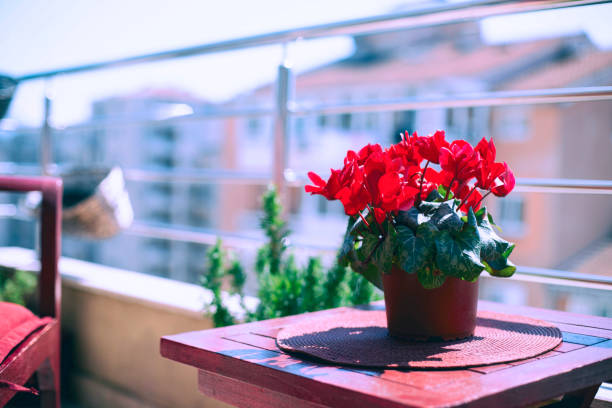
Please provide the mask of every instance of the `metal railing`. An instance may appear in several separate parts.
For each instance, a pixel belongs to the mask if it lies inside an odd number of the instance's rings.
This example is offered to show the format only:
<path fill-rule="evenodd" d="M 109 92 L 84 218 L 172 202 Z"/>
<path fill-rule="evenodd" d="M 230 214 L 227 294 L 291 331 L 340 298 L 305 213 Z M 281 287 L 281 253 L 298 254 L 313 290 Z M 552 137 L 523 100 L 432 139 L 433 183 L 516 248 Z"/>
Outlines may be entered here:
<path fill-rule="evenodd" d="M 304 177 L 300 175 L 292 179 L 287 178 L 287 152 L 290 118 L 304 115 L 413 110 L 438 108 L 543 104 L 612 100 L 612 87 L 588 87 L 460 94 L 448 97 L 408 98 L 394 100 L 345 104 L 313 104 L 297 103 L 292 100 L 294 86 L 291 69 L 286 61 L 282 61 L 277 70 L 275 103 L 273 108 L 237 109 L 215 110 L 173 118 L 156 120 L 138 118 L 118 121 L 103 120 L 64 128 L 54 128 L 49 120 L 53 101 L 48 95 L 44 95 L 44 119 L 41 129 L 41 167 L 44 173 L 50 171 L 53 162 L 51 133 L 72 130 L 84 130 L 134 124 L 153 125 L 229 117 L 274 116 L 274 144 L 273 167 L 270 174 L 256 174 L 232 171 L 207 170 L 170 172 L 140 169 L 125 169 L 126 178 L 131 181 L 144 182 L 231 183 L 263 184 L 273 179 L 282 193 L 286 186 L 304 183 Z M 139 64 L 276 44 L 285 44 L 300 39 L 310 39 L 343 35 L 361 35 L 479 20 L 485 17 L 599 4 L 609 2 L 580 0 L 498 1 L 471 1 L 447 4 L 390 14 L 289 30 L 167 51 L 23 75 L 17 81 L 22 82 L 97 70 L 123 67 Z M 612 194 L 612 180 L 545 179 L 521 178 L 517 180 L 517 191 L 567 193 Z M 214 243 L 217 233 L 138 223 L 129 232 L 136 235 L 207 244 Z M 529 273 L 575 280 L 576 276 L 553 272 L 545 273 L 534 269 Z M 229 235 L 225 237 L 238 245 L 248 245 L 252 238 Z M 593 282 L 612 284 L 612 278 L 598 277 Z"/>
<path fill-rule="evenodd" d="M 282 31 L 178 49 L 83 65 L 29 74 L 21 76 L 18 81 L 24 81 L 104 69 L 123 67 L 138 64 L 228 51 L 261 46 L 286 43 L 301 39 L 309 39 L 345 35 L 355 35 L 386 32 L 412 28 L 429 27 L 460 22 L 479 20 L 486 17 L 526 12 L 539 11 L 580 6 L 607 3 L 605 0 L 541 0 L 533 1 L 482 0 L 446 4 L 437 6 L 378 16 L 325 24 Z"/>

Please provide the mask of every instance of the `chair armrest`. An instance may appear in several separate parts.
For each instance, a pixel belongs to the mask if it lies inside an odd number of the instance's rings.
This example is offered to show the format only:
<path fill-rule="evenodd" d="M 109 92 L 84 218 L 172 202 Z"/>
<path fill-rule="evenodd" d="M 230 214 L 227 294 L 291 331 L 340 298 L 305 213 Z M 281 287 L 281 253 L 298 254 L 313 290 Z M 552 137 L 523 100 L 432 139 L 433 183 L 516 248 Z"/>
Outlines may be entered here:
<path fill-rule="evenodd" d="M 62 200 L 62 179 L 50 177 L 36 177 L 0 176 L 0 190 L 20 192 L 38 191 L 42 192 L 42 207 L 40 216 L 41 226 L 40 244 L 41 248 L 41 271 L 39 279 L 40 298 L 39 315 L 60 318 L 61 282 L 58 269 L 58 265 L 61 249 L 61 222 Z"/>

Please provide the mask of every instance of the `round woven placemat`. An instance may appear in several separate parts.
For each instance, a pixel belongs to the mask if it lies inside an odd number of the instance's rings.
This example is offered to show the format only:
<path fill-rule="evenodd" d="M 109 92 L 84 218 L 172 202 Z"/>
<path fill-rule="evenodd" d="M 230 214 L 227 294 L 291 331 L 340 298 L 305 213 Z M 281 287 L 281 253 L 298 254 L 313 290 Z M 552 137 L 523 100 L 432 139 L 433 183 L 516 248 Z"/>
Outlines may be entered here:
<path fill-rule="evenodd" d="M 558 328 L 546 322 L 521 316 L 511 315 L 482 311 L 478 311 L 477 324 L 474 336 L 463 340 L 432 342 L 411 342 L 398 340 L 389 336 L 386 326 L 386 316 L 384 311 L 362 311 L 357 310 L 334 316 L 310 320 L 286 327 L 277 334 L 277 345 L 285 351 L 305 354 L 337 364 L 366 367 L 402 367 L 440 369 L 479 366 L 514 361 L 533 357 L 555 348 L 562 340 L 561 332 Z"/>

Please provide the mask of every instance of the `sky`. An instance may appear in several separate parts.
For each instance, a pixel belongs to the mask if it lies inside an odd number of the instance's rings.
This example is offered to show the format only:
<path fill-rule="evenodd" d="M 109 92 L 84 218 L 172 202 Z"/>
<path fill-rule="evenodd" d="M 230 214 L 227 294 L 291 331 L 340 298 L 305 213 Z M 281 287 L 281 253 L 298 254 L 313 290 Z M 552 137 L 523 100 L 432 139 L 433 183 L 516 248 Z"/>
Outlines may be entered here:
<path fill-rule="evenodd" d="M 52 69 L 207 43 L 299 27 L 388 13 L 411 2 L 396 0 L 256 0 L 173 0 L 107 0 L 103 1 L 45 0 L 0 0 L 0 72 L 15 76 Z M 89 117 L 92 101 L 119 94 L 129 94 L 149 88 L 173 88 L 185 90 L 201 98 L 214 102 L 226 101 L 240 93 L 273 80 L 279 63 L 284 56 L 282 46 L 269 46 L 206 56 L 202 56 L 57 78 L 51 81 L 35 81 L 20 85 L 9 114 L 23 124 L 36 127 L 42 118 L 42 96 L 45 91 L 54 95 L 53 123 L 58 126 L 84 121 Z M 612 47 L 612 30 L 608 27 L 612 16 L 612 4 L 575 9 L 486 19 L 481 22 L 483 36 L 491 43 L 501 43 L 584 32 L 601 48 Z M 295 42 L 289 46 L 286 55 L 298 73 L 350 55 L 355 47 L 348 36 Z"/>

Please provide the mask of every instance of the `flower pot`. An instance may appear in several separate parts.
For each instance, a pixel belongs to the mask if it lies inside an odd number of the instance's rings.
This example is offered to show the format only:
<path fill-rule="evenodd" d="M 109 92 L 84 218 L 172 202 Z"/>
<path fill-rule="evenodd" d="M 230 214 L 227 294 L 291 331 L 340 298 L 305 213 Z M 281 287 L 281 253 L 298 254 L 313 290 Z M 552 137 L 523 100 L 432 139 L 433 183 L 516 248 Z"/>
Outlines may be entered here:
<path fill-rule="evenodd" d="M 422 287 L 415 274 L 409 274 L 398 268 L 394 267 L 391 272 L 382 276 L 384 291 L 388 329 L 391 336 L 402 339 L 423 341 L 430 340 L 449 340 L 465 338 L 473 335 L 476 323 L 476 319 L 478 295 L 478 282 L 469 282 L 452 277 L 448 277 L 443 285 L 435 289 L 426 289 Z"/>

